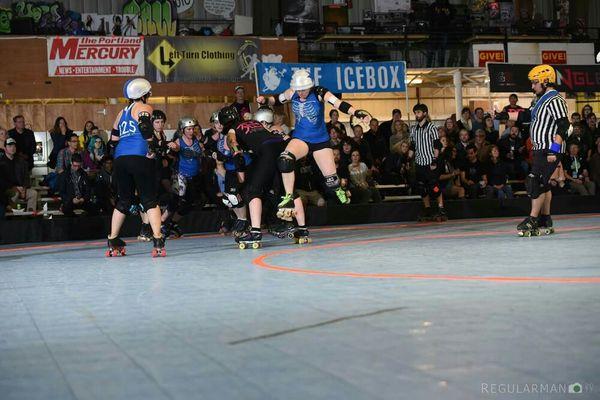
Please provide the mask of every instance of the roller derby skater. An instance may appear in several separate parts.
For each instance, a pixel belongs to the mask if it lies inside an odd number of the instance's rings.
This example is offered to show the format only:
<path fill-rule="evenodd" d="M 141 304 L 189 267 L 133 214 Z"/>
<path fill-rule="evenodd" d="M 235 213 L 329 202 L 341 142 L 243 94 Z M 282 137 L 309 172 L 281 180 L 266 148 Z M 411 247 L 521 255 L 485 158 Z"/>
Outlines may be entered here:
<path fill-rule="evenodd" d="M 413 110 L 417 123 L 412 126 L 410 134 L 411 148 L 415 154 L 416 187 L 423 201 L 423 210 L 421 214 L 418 218 L 418 222 L 427 222 L 431 221 L 442 222 L 447 221 L 447 215 L 444 208 L 443 196 L 439 183 L 439 177 L 441 168 L 438 168 L 438 159 L 442 146 L 440 141 L 437 127 L 428 120 L 428 107 L 424 104 L 416 104 L 413 108 Z M 431 208 L 431 199 L 437 200 L 437 211 L 434 213 Z"/>
<path fill-rule="evenodd" d="M 553 233 L 554 229 L 550 215 L 552 196 L 551 187 L 549 181 L 559 162 L 570 126 L 566 101 L 555 88 L 557 80 L 556 72 L 551 65 L 538 65 L 528 72 L 528 78 L 531 83 L 531 87 L 536 96 L 532 106 L 527 112 L 514 113 L 507 115 L 503 113 L 497 118 L 510 119 L 522 123 L 530 122 L 530 136 L 533 147 L 533 161 L 531 170 L 525 180 L 525 184 L 528 194 L 531 199 L 531 208 L 530 215 L 516 227 L 519 236 L 529 236 L 528 232 L 533 233 L 540 230 L 545 234 Z"/>
<path fill-rule="evenodd" d="M 285 192 L 278 206 L 278 217 L 291 222 L 295 208 L 294 193 L 295 177 L 294 173 L 295 162 L 312 153 L 317 165 L 325 178 L 325 184 L 328 190 L 334 193 L 342 205 L 350 202 L 345 192 L 340 186 L 340 180 L 336 172 L 336 168 L 324 117 L 324 103 L 328 102 L 336 109 L 359 119 L 368 124 L 371 118 L 369 113 L 363 110 L 357 110 L 350 104 L 339 99 L 326 88 L 319 86 L 315 86 L 307 70 L 299 69 L 293 73 L 289 89 L 275 97 L 257 96 L 257 103 L 272 106 L 291 101 L 296 123 L 292 137 L 285 149 L 279 156 L 277 160 L 277 166 L 282 175 Z"/>
<path fill-rule="evenodd" d="M 147 157 L 153 153 L 152 142 L 154 131 L 151 118 L 153 110 L 151 106 L 146 103 L 151 94 L 151 85 L 146 79 L 136 78 L 126 81 L 123 91 L 130 104 L 116 116 L 111 135 L 111 140 L 116 143 L 114 162 L 115 168 L 114 177 L 117 183 L 118 199 L 112 216 L 111 231 L 108 237 L 108 247 L 107 256 L 115 255 L 117 251 L 121 254 L 125 254 L 125 244 L 119 237 L 121 227 L 134 202 L 136 190 L 143 209 L 147 214 L 152 231 L 152 237 L 155 243 L 161 244 L 160 253 L 165 254 L 164 243 L 160 230 L 161 222 L 161 212 L 158 205 L 155 161 Z"/>

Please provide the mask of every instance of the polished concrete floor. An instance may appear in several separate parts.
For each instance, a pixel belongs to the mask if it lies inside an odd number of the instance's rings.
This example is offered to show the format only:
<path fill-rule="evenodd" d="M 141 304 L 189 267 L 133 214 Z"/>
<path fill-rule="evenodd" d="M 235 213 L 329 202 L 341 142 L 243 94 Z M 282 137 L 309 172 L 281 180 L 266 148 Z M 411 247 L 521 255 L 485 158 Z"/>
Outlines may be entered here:
<path fill-rule="evenodd" d="M 514 229 L 520 219 L 493 219 L 450 221 L 443 224 L 390 224 L 335 227 L 312 230 L 313 244 L 300 246 L 266 235 L 263 249 L 239 251 L 229 236 L 193 235 L 167 243 L 168 258 L 151 259 L 149 244 L 129 241 L 128 257 L 105 259 L 103 241 L 0 247 L 0 399 L 409 399 L 570 399 L 569 384 L 580 383 L 584 393 L 574 398 L 600 399 L 600 215 L 555 216 L 556 235 L 518 239 Z"/>

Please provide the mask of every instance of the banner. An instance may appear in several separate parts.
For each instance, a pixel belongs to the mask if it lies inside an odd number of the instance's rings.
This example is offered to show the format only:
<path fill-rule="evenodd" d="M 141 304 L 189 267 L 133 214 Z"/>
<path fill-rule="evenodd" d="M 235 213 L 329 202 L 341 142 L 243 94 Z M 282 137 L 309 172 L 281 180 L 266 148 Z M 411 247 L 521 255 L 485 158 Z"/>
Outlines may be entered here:
<path fill-rule="evenodd" d="M 260 41 L 256 39 L 245 38 L 203 37 L 146 37 L 145 42 L 147 75 L 150 80 L 156 82 L 212 82 L 216 81 L 237 82 L 254 80 L 254 65 L 260 60 Z"/>
<path fill-rule="evenodd" d="M 380 92 L 406 92 L 405 76 L 406 72 L 405 62 L 352 63 L 344 64 L 337 63 L 325 64 L 257 63 L 257 85 L 259 94 L 278 94 L 289 88 L 290 80 L 294 71 L 298 69 L 308 69 L 311 77 L 316 85 L 322 86 L 334 93 L 357 93 Z"/>
<path fill-rule="evenodd" d="M 86 37 L 47 37 L 48 76 L 52 77 L 111 76 L 144 76 L 144 62 L 143 55 L 144 39 L 139 37 L 99 37 L 90 36 Z"/>
<path fill-rule="evenodd" d="M 505 52 L 503 44 L 499 43 L 500 44 L 476 44 L 472 45 L 473 55 L 473 62 L 475 66 L 484 67 L 489 62 L 506 62 Z"/>
<path fill-rule="evenodd" d="M 600 65 L 553 65 L 557 73 L 557 83 L 559 91 L 572 93 L 579 92 L 596 92 L 600 91 Z M 487 63 L 490 80 L 490 92 L 531 92 L 531 84 L 528 79 L 528 72 L 536 65 L 532 64 L 511 64 Z"/>

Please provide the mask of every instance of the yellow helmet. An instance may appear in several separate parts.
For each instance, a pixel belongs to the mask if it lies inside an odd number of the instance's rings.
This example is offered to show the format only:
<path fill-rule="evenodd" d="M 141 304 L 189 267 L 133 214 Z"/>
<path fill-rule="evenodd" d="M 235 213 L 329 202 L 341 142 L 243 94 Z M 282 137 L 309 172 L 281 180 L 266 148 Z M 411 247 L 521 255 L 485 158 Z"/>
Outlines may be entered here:
<path fill-rule="evenodd" d="M 556 83 L 556 73 L 554 68 L 550 65 L 542 64 L 544 65 L 539 65 L 530 70 L 528 74 L 528 79 L 531 81 L 536 81 L 542 83 Z"/>

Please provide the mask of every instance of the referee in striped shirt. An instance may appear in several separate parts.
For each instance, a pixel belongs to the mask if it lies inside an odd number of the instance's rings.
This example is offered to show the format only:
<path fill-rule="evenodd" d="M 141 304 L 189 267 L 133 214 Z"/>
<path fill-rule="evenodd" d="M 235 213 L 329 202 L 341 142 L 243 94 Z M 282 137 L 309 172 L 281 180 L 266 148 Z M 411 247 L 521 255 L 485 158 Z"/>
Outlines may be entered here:
<path fill-rule="evenodd" d="M 437 161 L 441 148 L 437 126 L 430 122 L 428 116 L 428 107 L 424 104 L 416 104 L 413 109 L 417 123 L 412 126 L 410 135 L 411 143 L 411 148 L 414 152 L 415 156 L 416 187 L 418 192 L 422 197 L 424 208 L 423 213 L 419 220 L 424 221 L 433 218 L 439 221 L 446 220 L 447 218 L 443 205 L 443 198 L 439 184 L 439 170 Z M 430 198 L 437 199 L 438 205 L 438 213 L 432 216 Z"/>
<path fill-rule="evenodd" d="M 549 181 L 559 162 L 563 142 L 566 141 L 569 124 L 567 106 L 565 100 L 555 89 L 556 81 L 556 71 L 549 65 L 538 65 L 531 70 L 528 75 L 532 89 L 536 95 L 536 100 L 530 111 L 531 122 L 530 129 L 530 135 L 533 146 L 533 162 L 531 170 L 526 179 L 526 188 L 532 202 L 530 215 L 516 227 L 520 236 L 538 235 L 541 229 L 546 235 L 554 232 L 550 215 L 552 195 L 550 188 Z"/>

